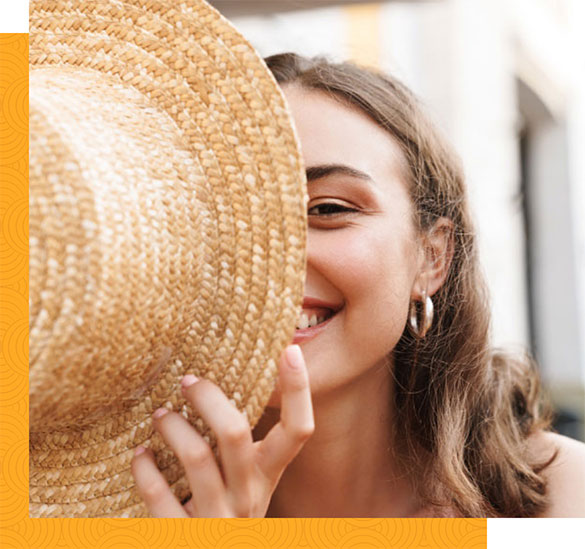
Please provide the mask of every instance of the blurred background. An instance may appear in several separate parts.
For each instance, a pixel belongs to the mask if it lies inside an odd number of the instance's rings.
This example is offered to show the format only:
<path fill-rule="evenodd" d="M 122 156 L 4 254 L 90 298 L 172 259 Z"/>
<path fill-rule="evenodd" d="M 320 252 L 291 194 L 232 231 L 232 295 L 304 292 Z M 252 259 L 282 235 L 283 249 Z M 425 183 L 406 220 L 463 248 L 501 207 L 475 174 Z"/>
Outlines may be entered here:
<path fill-rule="evenodd" d="M 528 348 L 538 360 L 544 381 L 555 405 L 557 431 L 585 441 L 585 0 L 412 0 L 373 2 L 330 0 L 211 0 L 243 33 L 263 56 L 290 50 L 305 55 L 325 54 L 335 60 L 351 59 L 397 75 L 424 101 L 431 116 L 459 151 L 465 167 L 478 232 L 483 265 L 492 295 L 494 345 L 516 349 Z"/>

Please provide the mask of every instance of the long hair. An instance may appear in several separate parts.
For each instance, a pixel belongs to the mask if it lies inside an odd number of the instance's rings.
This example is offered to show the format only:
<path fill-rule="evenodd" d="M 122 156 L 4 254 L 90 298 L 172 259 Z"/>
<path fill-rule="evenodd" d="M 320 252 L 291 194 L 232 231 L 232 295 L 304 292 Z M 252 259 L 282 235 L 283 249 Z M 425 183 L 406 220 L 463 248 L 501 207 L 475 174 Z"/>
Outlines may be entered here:
<path fill-rule="evenodd" d="M 433 297 L 435 312 L 433 325 L 424 338 L 417 338 L 406 328 L 392 353 L 395 382 L 395 432 L 398 452 L 414 477 L 422 480 L 416 484 L 421 498 L 426 504 L 451 507 L 464 516 L 529 517 L 538 515 L 546 505 L 546 483 L 541 473 L 555 456 L 542 463 L 531 462 L 528 451 L 528 439 L 533 433 L 550 426 L 550 414 L 543 404 L 537 372 L 529 358 L 510 356 L 490 348 L 489 335 L 490 314 L 486 288 L 478 263 L 476 244 L 466 193 L 462 169 L 457 157 L 427 118 L 413 93 L 394 78 L 350 63 L 332 63 L 321 57 L 310 59 L 288 53 L 268 57 L 266 63 L 280 84 L 294 83 L 310 90 L 317 90 L 361 111 L 391 135 L 400 145 L 409 166 L 408 186 L 415 212 L 415 225 L 420 234 L 430 230 L 440 217 L 447 217 L 453 224 L 452 245 L 453 255 L 446 281 Z"/>

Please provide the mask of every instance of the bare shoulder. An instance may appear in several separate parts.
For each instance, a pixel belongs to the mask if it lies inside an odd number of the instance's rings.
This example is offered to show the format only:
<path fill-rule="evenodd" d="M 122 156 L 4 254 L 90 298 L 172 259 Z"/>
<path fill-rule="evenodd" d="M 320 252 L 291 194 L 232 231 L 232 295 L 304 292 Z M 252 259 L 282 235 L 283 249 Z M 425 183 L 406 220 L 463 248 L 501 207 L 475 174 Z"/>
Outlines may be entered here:
<path fill-rule="evenodd" d="M 530 452 L 537 461 L 547 461 L 556 450 L 558 453 L 556 459 L 542 472 L 548 482 L 549 499 L 550 503 L 548 508 L 541 516 L 548 517 L 585 517 L 585 444 L 559 434 L 548 432 L 541 432 L 531 437 Z"/>

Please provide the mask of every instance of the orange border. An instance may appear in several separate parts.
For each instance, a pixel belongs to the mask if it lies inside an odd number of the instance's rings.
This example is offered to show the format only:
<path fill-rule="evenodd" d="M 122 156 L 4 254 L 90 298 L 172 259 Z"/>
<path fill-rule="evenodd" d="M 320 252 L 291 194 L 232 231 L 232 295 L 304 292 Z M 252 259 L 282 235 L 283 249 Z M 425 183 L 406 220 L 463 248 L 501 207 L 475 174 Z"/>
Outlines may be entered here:
<path fill-rule="evenodd" d="M 206 547 L 227 548 L 257 547 L 268 548 L 336 548 L 381 547 L 420 548 L 424 547 L 482 549 L 487 546 L 487 521 L 483 519 L 196 519 L 192 520 L 148 519 L 28 519 L 28 385 L 27 381 L 28 365 L 28 108 L 28 34 L 0 34 L 0 357 L 0 546 L 4 549 L 98 548 L 105 549 L 124 547 L 141 549 Z"/>

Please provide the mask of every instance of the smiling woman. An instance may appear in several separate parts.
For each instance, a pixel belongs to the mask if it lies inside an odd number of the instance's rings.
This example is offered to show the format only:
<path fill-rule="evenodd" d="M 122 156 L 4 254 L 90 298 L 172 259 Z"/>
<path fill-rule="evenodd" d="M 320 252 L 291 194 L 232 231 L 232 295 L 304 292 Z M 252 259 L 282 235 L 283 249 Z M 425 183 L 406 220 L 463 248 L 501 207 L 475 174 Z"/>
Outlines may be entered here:
<path fill-rule="evenodd" d="M 193 498 L 184 512 L 198 516 L 343 516 L 382 517 L 490 516 L 495 517 L 578 516 L 585 515 L 584 446 L 547 432 L 550 422 L 542 401 L 536 372 L 529 360 L 510 357 L 489 347 L 489 309 L 479 265 L 462 172 L 456 157 L 423 114 L 412 94 L 395 79 L 351 65 L 284 54 L 266 59 L 286 97 L 301 144 L 309 182 L 307 270 L 303 307 L 292 346 L 284 353 L 278 385 L 252 437 L 246 424 L 210 383 L 186 380 L 186 395 L 217 432 L 222 469 L 187 429 L 181 436 L 167 413 L 156 419 L 155 426 L 180 456 L 191 439 L 199 457 L 185 467 L 191 471 Z M 134 475 L 151 510 L 164 516 L 175 511 L 171 502 L 167 508 L 149 487 L 157 478 L 152 456 L 145 452 L 135 458 Z M 311 383 L 309 393 L 303 356 Z"/>

